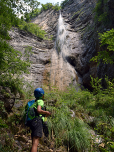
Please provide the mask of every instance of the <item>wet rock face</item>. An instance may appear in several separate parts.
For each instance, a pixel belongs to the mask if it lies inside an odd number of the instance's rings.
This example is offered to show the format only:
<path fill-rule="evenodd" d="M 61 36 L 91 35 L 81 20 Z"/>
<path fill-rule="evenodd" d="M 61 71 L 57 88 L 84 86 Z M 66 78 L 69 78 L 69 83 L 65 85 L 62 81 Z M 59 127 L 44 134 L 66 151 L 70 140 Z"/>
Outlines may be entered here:
<path fill-rule="evenodd" d="M 94 15 L 93 11 L 96 5 L 97 0 L 70 0 L 67 5 L 66 5 L 62 11 L 62 16 L 64 17 L 66 24 L 67 22 L 70 26 L 69 25 L 69 30 L 72 34 L 72 35 L 77 33 L 78 37 L 79 38 L 74 37 L 74 35 L 70 41 L 71 48 L 70 46 L 71 51 L 71 55 L 73 59 L 73 61 L 72 62 L 70 58 L 68 58 L 70 63 L 74 66 L 76 70 L 82 77 L 82 79 L 83 85 L 89 88 L 90 88 L 90 76 L 102 78 L 106 75 L 107 75 L 111 78 L 113 78 L 114 76 L 114 71 L 112 67 L 114 66 L 110 65 L 104 65 L 101 63 L 97 68 L 97 64 L 93 62 L 90 62 L 90 59 L 98 53 L 101 49 L 99 45 L 99 41 L 97 31 L 102 32 L 107 31 L 107 29 L 109 29 L 113 28 L 114 18 L 114 4 L 113 0 L 109 0 L 108 3 L 108 12 L 110 20 L 110 25 L 101 24 L 95 23 L 94 19 Z M 111 74 L 111 75 L 109 74 L 110 72 Z"/>
<path fill-rule="evenodd" d="M 92 12 L 95 6 L 95 2 L 97 1 L 86 0 L 80 1 L 81 0 L 76 0 L 74 1 L 70 1 L 68 5 L 62 10 L 62 14 L 65 20 L 65 22 L 69 24 L 69 31 L 70 31 L 72 35 L 74 35 L 70 41 L 70 44 L 72 44 L 70 48 L 71 50 L 71 55 L 73 59 L 73 61 L 69 60 L 71 63 L 75 68 L 75 69 L 79 74 L 82 78 L 82 82 L 84 86 L 89 87 L 90 87 L 90 75 L 94 75 L 94 72 L 96 72 L 96 66 L 95 64 L 92 68 L 90 61 L 90 60 L 95 54 L 97 52 L 96 47 L 95 40 L 96 42 L 97 37 L 94 37 L 95 25 L 93 21 L 93 16 Z"/>

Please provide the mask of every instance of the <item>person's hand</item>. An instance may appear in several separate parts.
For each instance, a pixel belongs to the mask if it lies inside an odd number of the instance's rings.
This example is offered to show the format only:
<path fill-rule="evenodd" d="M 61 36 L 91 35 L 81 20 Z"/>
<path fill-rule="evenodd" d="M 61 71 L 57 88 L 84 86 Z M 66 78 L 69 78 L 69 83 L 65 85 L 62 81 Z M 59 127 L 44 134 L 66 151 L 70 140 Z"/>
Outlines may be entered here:
<path fill-rule="evenodd" d="M 46 117 L 50 116 L 52 114 L 48 111 L 46 111 Z"/>

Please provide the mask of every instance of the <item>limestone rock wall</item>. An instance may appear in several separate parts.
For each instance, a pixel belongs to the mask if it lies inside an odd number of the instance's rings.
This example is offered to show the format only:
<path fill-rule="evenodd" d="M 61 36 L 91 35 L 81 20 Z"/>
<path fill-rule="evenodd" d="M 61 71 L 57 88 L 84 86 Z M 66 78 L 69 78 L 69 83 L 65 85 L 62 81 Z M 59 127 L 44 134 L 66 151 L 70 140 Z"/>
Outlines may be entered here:
<path fill-rule="evenodd" d="M 72 79 L 74 84 L 78 83 L 87 87 L 90 87 L 90 75 L 94 76 L 95 78 L 97 75 L 97 64 L 92 62 L 93 63 L 90 63 L 90 59 L 96 54 L 99 49 L 99 45 L 98 38 L 96 32 L 96 26 L 93 19 L 94 16 L 93 11 L 94 8 L 96 3 L 96 0 L 92 1 L 93 0 L 81 0 L 83 1 L 77 0 L 71 0 L 65 7 L 63 10 L 61 10 L 64 21 L 66 32 L 66 46 L 69 51 L 69 53 L 65 53 L 65 58 L 67 62 L 67 63 L 64 67 L 64 69 L 60 72 L 64 73 L 63 79 L 62 77 L 61 79 L 59 74 L 58 74 L 54 77 L 55 74 L 50 73 L 50 66 L 54 66 L 51 68 L 54 69 L 55 68 L 57 72 L 52 72 L 54 73 L 60 73 L 58 67 L 57 69 L 57 64 L 60 64 L 61 61 L 56 61 L 49 66 L 48 65 L 44 75 L 51 75 L 51 80 L 49 79 L 47 80 L 52 81 L 52 84 L 60 85 L 61 81 L 60 80 L 62 79 L 64 84 L 67 83 L 67 86 L 72 83 L 69 79 Z M 53 10 L 47 10 L 49 11 L 42 12 L 39 16 L 32 20 L 32 22 L 39 25 L 45 30 L 49 33 L 49 35 L 53 34 L 55 39 L 53 40 L 56 40 L 57 36 L 57 28 L 58 22 L 59 14 L 60 13 Z M 68 70 L 67 68 L 69 64 L 75 69 L 71 71 L 74 71 L 69 73 L 71 73 L 71 77 L 67 75 L 69 75 L 67 71 Z M 53 47 L 52 52 L 57 48 Z M 56 59 L 59 58 L 56 54 Z M 50 55 L 55 57 L 55 56 L 54 54 Z M 55 60 L 54 59 L 53 60 L 51 56 L 51 61 Z M 67 72 L 62 72 L 65 71 Z M 69 77 L 68 79 L 66 78 Z"/>
<path fill-rule="evenodd" d="M 93 20 L 94 15 L 93 14 L 93 10 L 95 6 L 95 1 L 87 0 L 81 0 L 83 1 L 77 0 L 71 0 L 68 5 L 63 9 L 62 14 L 65 19 L 66 22 L 70 24 L 70 30 L 72 34 L 75 33 L 77 33 L 78 37 L 78 41 L 77 42 L 77 38 L 73 37 L 71 41 L 72 41 L 71 51 L 72 61 L 69 57 L 69 61 L 74 65 L 75 69 L 80 75 L 82 78 L 82 82 L 84 86 L 89 87 L 90 87 L 90 75 L 94 76 L 95 78 L 97 75 L 97 67 L 96 63 L 90 63 L 90 59 L 96 54 L 97 44 L 98 46 L 97 39 L 97 34 L 95 37 L 95 24 Z"/>
<path fill-rule="evenodd" d="M 49 64 L 50 64 L 50 58 L 51 50 L 53 47 L 53 43 L 52 41 L 48 41 L 40 39 L 33 35 L 24 31 L 22 31 L 16 28 L 12 28 L 14 29 L 10 31 L 9 32 L 11 39 L 9 42 L 13 47 L 13 48 L 22 52 L 23 54 L 27 46 L 32 47 L 32 53 L 30 57 L 30 61 L 32 61 L 32 63 L 30 69 L 29 68 L 30 74 L 24 74 L 25 81 L 26 81 L 32 85 L 36 88 L 37 87 L 41 87 L 43 84 L 44 78 L 44 74 L 45 66 Z"/>
<path fill-rule="evenodd" d="M 52 9 L 48 9 L 50 10 L 44 11 L 36 17 L 30 21 L 33 23 L 38 24 L 41 28 L 47 32 L 49 36 L 53 35 L 53 39 L 54 37 L 56 40 L 57 28 L 59 13 L 59 11 L 56 11 Z"/>
<path fill-rule="evenodd" d="M 9 42 L 13 48 L 22 52 L 23 54 L 27 47 L 31 47 L 32 49 L 32 53 L 30 56 L 30 61 L 33 61 L 29 70 L 30 74 L 24 74 L 25 81 L 32 85 L 34 88 L 38 87 L 42 87 L 43 84 L 49 85 L 50 81 L 50 70 L 51 56 L 54 46 L 55 40 L 47 40 L 43 40 L 33 35 L 32 34 L 16 28 L 13 28 L 9 33 L 11 40 L 9 40 Z M 59 14 L 60 13 L 54 10 L 47 10 L 46 12 L 42 12 L 38 17 L 34 18 L 31 22 L 32 22 L 39 25 L 42 29 L 44 29 L 47 33 L 48 38 L 51 38 L 52 36 L 50 35 L 53 35 L 53 39 L 56 37 L 57 23 Z"/>
<path fill-rule="evenodd" d="M 69 29 L 72 33 L 73 34 L 74 32 L 78 34 L 79 38 L 78 41 L 81 42 L 77 44 L 77 40 L 75 37 L 71 40 L 73 45 L 72 45 L 71 49 L 73 53 L 71 53 L 73 60 L 69 59 L 69 60 L 74 66 L 76 70 L 82 77 L 82 82 L 85 87 L 91 88 L 90 81 L 90 75 L 94 77 L 104 78 L 106 74 L 109 78 L 114 78 L 114 74 L 113 65 L 105 65 L 101 63 L 99 66 L 94 62 L 90 62 L 90 60 L 93 56 L 97 55 L 98 52 L 102 50 L 99 45 L 98 32 L 102 33 L 112 28 L 114 28 L 114 5 L 113 0 L 109 0 L 107 4 L 109 23 L 103 24 L 105 23 L 95 22 L 94 18 L 95 14 L 94 15 L 93 11 L 96 5 L 97 0 L 70 0 L 67 5 L 66 5 L 62 11 L 62 14 L 66 22 L 70 25 L 70 29 Z"/>

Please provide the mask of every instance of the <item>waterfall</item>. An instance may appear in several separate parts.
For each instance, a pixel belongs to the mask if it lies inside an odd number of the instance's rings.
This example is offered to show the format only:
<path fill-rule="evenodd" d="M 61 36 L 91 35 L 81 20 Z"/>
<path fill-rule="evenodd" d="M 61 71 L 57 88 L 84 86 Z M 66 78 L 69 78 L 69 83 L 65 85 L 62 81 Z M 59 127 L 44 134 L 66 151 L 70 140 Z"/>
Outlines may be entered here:
<path fill-rule="evenodd" d="M 63 18 L 61 14 L 62 13 L 60 13 L 58 21 L 58 29 L 57 36 L 55 44 L 55 48 L 52 53 L 51 63 L 50 74 L 50 79 L 51 85 L 58 87 L 61 90 L 63 90 L 71 84 L 72 84 L 72 82 L 76 84 L 76 72 L 74 68 L 75 67 L 73 67 L 67 62 L 66 57 L 67 57 L 69 53 L 68 52 L 70 51 L 66 44 L 67 38 L 66 40 L 67 34 L 68 34 L 66 29 L 65 26 Z"/>
<path fill-rule="evenodd" d="M 64 48 L 65 50 L 64 46 L 65 48 L 66 34 L 66 30 L 64 25 L 63 18 L 62 19 L 61 12 L 59 17 L 58 24 L 58 30 L 56 44 L 56 48 L 58 52 L 59 53 L 63 51 Z"/>

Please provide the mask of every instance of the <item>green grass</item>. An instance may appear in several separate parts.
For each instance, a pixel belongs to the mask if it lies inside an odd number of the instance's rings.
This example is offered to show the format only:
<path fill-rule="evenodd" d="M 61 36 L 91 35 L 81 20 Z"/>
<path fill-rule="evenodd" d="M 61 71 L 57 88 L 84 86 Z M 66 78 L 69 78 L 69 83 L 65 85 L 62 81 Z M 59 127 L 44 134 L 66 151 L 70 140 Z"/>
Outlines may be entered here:
<path fill-rule="evenodd" d="M 44 88 L 45 92 L 45 105 L 47 105 L 47 110 L 49 110 L 52 114 L 52 116 L 48 118 L 49 136 L 50 143 L 53 140 L 56 144 L 56 148 L 60 147 L 61 145 L 65 145 L 69 150 L 70 151 L 87 151 L 85 150 L 91 151 L 91 146 L 94 152 L 95 151 L 113 151 L 114 149 L 114 138 L 113 140 L 114 134 L 114 94 L 113 83 L 109 82 L 107 89 L 103 90 L 98 84 L 94 84 L 93 83 L 95 91 L 91 92 L 87 90 L 80 90 L 77 92 L 75 88 L 72 87 L 67 89 L 66 91 L 60 91 L 54 88 L 53 90 L 48 90 Z M 15 135 L 19 130 L 19 126 L 23 126 L 24 122 L 23 118 L 24 114 L 24 106 L 19 109 L 18 113 L 15 113 L 6 120 L 2 120 L 4 121 L 0 127 L 3 128 L 7 128 L 7 125 L 11 126 L 11 131 L 14 126 L 15 126 L 15 130 L 13 129 Z M 99 147 L 97 143 L 96 145 L 92 140 L 91 136 L 89 132 L 90 128 L 91 129 L 95 130 L 97 135 L 98 135 L 103 139 L 103 143 L 106 144 L 104 148 Z M 93 119 L 94 124 L 92 125 L 89 121 L 89 116 L 93 117 L 94 121 Z M 22 132 L 20 129 L 20 134 L 26 134 L 26 128 L 23 128 Z M 75 114 L 75 117 L 71 117 L 72 112 L 70 111 L 73 110 Z"/>
<path fill-rule="evenodd" d="M 78 118 L 72 118 L 71 115 L 70 109 L 76 110 L 76 93 L 74 89 L 73 93 L 70 89 L 67 93 L 63 92 L 58 92 L 60 91 L 55 92 L 55 91 L 48 94 L 46 94 L 45 98 L 49 98 L 47 99 L 49 100 L 53 98 L 53 101 L 57 101 L 55 107 L 52 107 L 48 106 L 48 108 L 51 112 L 52 110 L 52 116 L 48 121 L 49 128 L 50 132 L 50 136 L 54 136 L 57 146 L 59 146 L 63 144 L 67 145 L 71 149 L 76 151 L 77 150 L 84 150 L 88 148 L 89 145 L 90 147 L 90 135 L 88 131 L 88 126 L 83 121 Z M 53 135 L 52 133 L 53 131 Z"/>
<path fill-rule="evenodd" d="M 52 117 L 49 118 L 48 123 L 50 132 L 50 136 L 51 138 L 55 138 L 56 144 L 59 146 L 63 144 L 68 145 L 71 150 L 78 151 L 82 151 L 86 149 L 90 149 L 90 145 L 91 141 L 90 135 L 88 131 L 90 128 L 96 131 L 98 135 L 101 135 L 103 139 L 105 144 L 105 148 L 102 149 L 105 151 L 110 150 L 113 148 L 113 144 L 108 144 L 106 143 L 113 142 L 114 142 L 113 138 L 112 138 L 114 134 L 114 99 L 114 90 L 111 82 L 111 86 L 104 90 L 100 90 L 98 85 L 98 89 L 95 87 L 98 91 L 91 92 L 87 90 L 80 90 L 76 92 L 75 88 L 70 88 L 65 92 L 59 91 L 57 90 L 46 92 L 45 98 L 48 110 L 52 111 Z M 88 120 L 91 115 L 94 119 L 94 125 L 90 125 L 92 124 L 88 122 Z M 70 110 L 74 110 L 76 117 L 72 119 Z M 50 100 L 57 103 L 53 106 L 49 106 L 49 102 Z M 95 146 L 99 149 L 101 149 L 97 146 L 99 145 Z M 93 146 L 95 149 L 94 145 Z"/>

